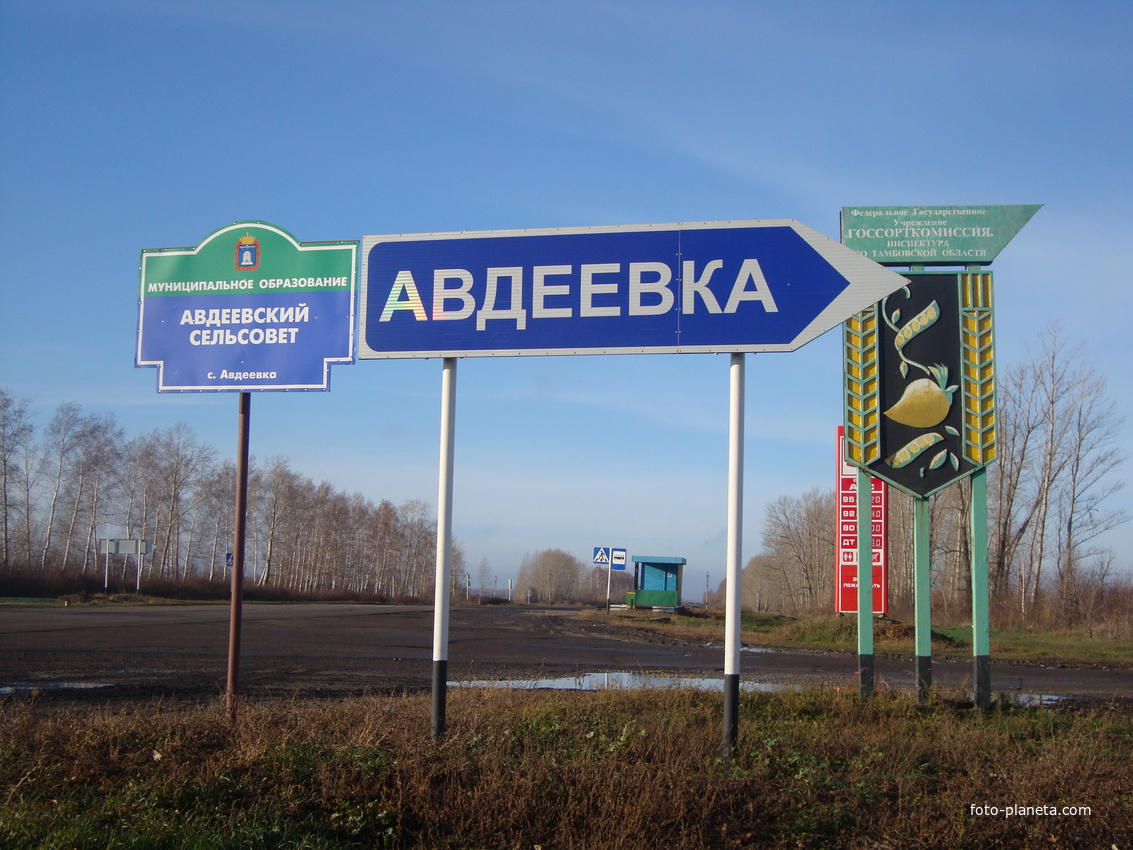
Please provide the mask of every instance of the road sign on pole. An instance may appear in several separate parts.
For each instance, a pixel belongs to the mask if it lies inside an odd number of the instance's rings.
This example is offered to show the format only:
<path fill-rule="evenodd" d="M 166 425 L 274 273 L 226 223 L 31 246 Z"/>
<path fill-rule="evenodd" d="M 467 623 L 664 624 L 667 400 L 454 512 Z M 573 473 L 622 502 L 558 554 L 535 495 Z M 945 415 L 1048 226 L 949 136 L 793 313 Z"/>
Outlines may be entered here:
<path fill-rule="evenodd" d="M 843 243 L 886 265 L 909 265 L 909 286 L 845 321 L 846 459 L 860 469 L 859 481 L 869 472 L 914 496 L 914 583 L 918 698 L 927 699 L 931 683 L 931 557 L 928 497 L 966 476 L 971 480 L 970 530 L 974 703 L 982 709 L 990 705 L 986 467 L 997 458 L 992 274 L 983 270 L 1042 205 L 978 206 L 844 207 L 841 214 Z M 923 273 L 925 265 L 965 265 L 964 272 Z M 858 542 L 863 553 L 869 541 L 863 534 Z M 859 614 L 860 634 L 864 632 L 864 614 Z"/>
<path fill-rule="evenodd" d="M 215 231 L 196 247 L 142 250 L 140 265 L 140 287 L 136 366 L 158 368 L 158 392 L 289 390 L 328 390 L 330 363 L 353 363 L 353 319 L 357 242 L 298 243 L 286 230 L 261 222 L 238 222 Z"/>
<path fill-rule="evenodd" d="M 105 555 L 104 568 L 104 590 L 109 590 L 109 555 L 114 554 L 123 554 L 144 555 L 152 551 L 153 546 L 150 542 L 138 539 L 100 539 L 98 543 L 99 547 L 99 554 Z M 140 559 L 139 561 L 139 576 L 140 574 Z"/>
<path fill-rule="evenodd" d="M 992 272 L 907 273 L 908 285 L 845 323 L 846 457 L 850 463 L 915 496 L 928 497 L 994 461 L 996 426 L 994 343 L 992 320 Z"/>
<path fill-rule="evenodd" d="M 787 219 L 604 227 L 373 236 L 363 237 L 360 359 L 620 353 L 732 353 L 794 350 L 905 284 L 900 276 L 801 223 Z"/>
<path fill-rule="evenodd" d="M 841 213 L 842 243 L 878 262 L 889 265 L 988 265 L 1043 205 L 912 205 L 886 207 L 843 207 Z"/>
<path fill-rule="evenodd" d="M 732 375 L 742 374 L 742 357 L 747 352 L 794 350 L 905 285 L 903 277 L 795 220 L 780 220 L 377 236 L 363 237 L 359 359 L 443 358 L 445 374 L 455 376 L 456 357 L 628 353 L 732 353 Z M 444 682 L 441 648 L 447 644 L 447 608 L 439 603 L 435 610 L 433 737 L 444 732 Z M 739 541 L 737 504 L 742 476 L 729 473 L 729 539 Z M 738 653 L 738 592 L 727 610 Z M 441 538 L 438 534 L 438 588 L 447 587 Z M 738 654 L 725 671 L 738 696 Z M 610 550 L 598 546 L 593 563 L 611 564 Z M 451 443 L 442 432 L 442 456 L 451 459 Z M 451 471 L 439 502 L 451 499 Z"/>
<path fill-rule="evenodd" d="M 99 554 L 131 554 L 136 555 L 147 554 L 153 550 L 153 544 L 147 541 L 136 539 L 99 539 Z"/>
<path fill-rule="evenodd" d="M 610 547 L 594 547 L 593 564 L 605 564 L 607 568 L 607 590 L 606 611 L 609 615 L 611 602 L 612 570 L 624 570 L 626 562 L 626 549 L 614 549 Z"/>

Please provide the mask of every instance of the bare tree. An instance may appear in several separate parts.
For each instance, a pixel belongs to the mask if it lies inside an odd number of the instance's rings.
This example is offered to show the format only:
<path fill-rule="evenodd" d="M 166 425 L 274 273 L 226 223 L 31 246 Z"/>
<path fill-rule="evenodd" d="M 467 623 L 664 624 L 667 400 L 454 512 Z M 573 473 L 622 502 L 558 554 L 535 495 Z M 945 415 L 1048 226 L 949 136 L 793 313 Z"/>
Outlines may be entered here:
<path fill-rule="evenodd" d="M 217 568 L 220 567 L 222 579 L 226 574 L 227 553 L 231 545 L 234 516 L 236 469 L 234 461 L 224 460 L 215 466 L 212 472 L 204 476 L 198 487 L 200 498 L 199 510 L 202 516 L 204 525 L 203 536 L 209 539 L 207 553 L 201 553 L 206 567 L 204 571 L 209 581 L 217 580 Z M 255 475 L 255 464 L 253 458 L 250 463 L 249 479 Z M 254 537 L 254 522 L 248 521 L 249 537 Z"/>
<path fill-rule="evenodd" d="M 15 463 L 15 470 L 20 499 L 19 512 L 23 520 L 21 529 L 22 563 L 25 567 L 31 567 L 34 563 L 33 551 L 39 544 L 39 529 L 41 521 L 38 515 L 38 503 L 40 496 L 40 489 L 44 467 L 41 444 L 35 438 L 29 438 L 17 447 L 17 457 Z"/>
<path fill-rule="evenodd" d="M 157 530 L 158 570 L 161 575 L 177 579 L 181 577 L 181 568 L 190 558 L 191 552 L 184 548 L 182 536 L 197 500 L 196 488 L 202 476 L 211 466 L 215 450 L 200 443 L 185 423 L 180 423 L 171 428 L 154 434 L 156 451 L 155 466 L 161 497 L 161 522 Z"/>
<path fill-rule="evenodd" d="M 382 500 L 372 514 L 367 524 L 367 548 L 369 569 L 373 584 L 372 588 L 373 592 L 381 592 L 388 588 L 391 598 L 395 593 L 396 587 L 398 559 L 398 518 L 396 508 L 387 500 Z"/>
<path fill-rule="evenodd" d="M 62 498 L 81 446 L 84 425 L 79 407 L 67 401 L 58 407 L 44 434 L 43 459 L 50 480 L 40 553 L 40 569 L 46 568 L 54 537 L 56 522 L 62 503 Z"/>
<path fill-rule="evenodd" d="M 370 582 L 372 574 L 373 553 L 370 548 L 371 521 L 376 511 L 372 502 L 358 493 L 354 493 L 347 500 L 347 514 L 341 544 L 343 560 L 344 586 L 352 592 L 365 592 Z"/>
<path fill-rule="evenodd" d="M 1001 386 L 998 436 L 999 462 L 993 468 L 993 530 L 989 555 L 994 588 L 1002 598 L 1013 584 L 1019 612 L 1025 616 L 1037 606 L 1052 571 L 1061 595 L 1072 598 L 1072 587 L 1084 559 L 1105 558 L 1105 553 L 1091 545 L 1099 535 L 1130 519 L 1124 511 L 1111 507 L 1111 498 L 1124 484 L 1115 474 L 1125 459 L 1118 449 L 1118 430 L 1122 422 L 1101 378 L 1086 359 L 1081 346 L 1069 346 L 1057 325 L 1044 329 L 1035 348 L 1028 348 L 1027 359 L 1009 371 Z"/>
<path fill-rule="evenodd" d="M 947 614 L 963 615 L 970 612 L 971 598 L 971 559 L 972 553 L 970 532 L 971 492 L 971 479 L 965 478 L 955 483 L 931 498 L 930 511 L 930 586 L 935 588 Z"/>
<path fill-rule="evenodd" d="M 1067 434 L 1065 465 L 1056 509 L 1058 524 L 1055 534 L 1057 549 L 1055 562 L 1064 612 L 1071 619 L 1076 619 L 1075 593 L 1080 567 L 1086 559 L 1099 557 L 1102 553 L 1091 545 L 1099 535 L 1128 520 L 1126 512 L 1110 506 L 1110 498 L 1122 489 L 1124 482 L 1112 474 L 1125 460 L 1118 447 L 1119 429 L 1122 421 L 1113 402 L 1107 397 L 1104 379 L 1097 375 L 1091 365 L 1082 363 L 1075 371 L 1070 391 L 1070 414 L 1062 422 Z"/>
<path fill-rule="evenodd" d="M 491 566 L 486 556 L 481 559 L 478 571 L 478 602 L 482 602 L 485 595 L 485 586 L 488 582 L 491 576 Z"/>
<path fill-rule="evenodd" d="M 12 571 L 11 546 L 16 507 L 19 503 L 14 497 L 16 481 L 21 471 L 16 459 L 32 444 L 34 433 L 27 401 L 16 401 L 6 389 L 0 388 L 0 511 L 2 515 L 3 550 L 3 568 L 10 575 Z"/>
<path fill-rule="evenodd" d="M 742 572 L 741 589 L 741 607 L 745 610 L 760 612 L 774 611 L 788 613 L 797 613 L 799 596 L 795 585 L 796 575 L 788 566 L 766 554 L 759 554 L 750 559 Z M 722 589 L 726 594 L 726 585 Z M 833 561 L 829 567 L 834 568 Z"/>
<path fill-rule="evenodd" d="M 152 553 L 138 559 L 137 583 L 146 575 L 181 580 L 197 574 L 213 579 L 231 538 L 234 468 L 232 462 L 215 463 L 215 450 L 201 442 L 184 423 L 127 441 L 110 415 L 84 415 L 76 404 L 60 404 L 47 428 L 37 435 L 25 402 L 16 402 L 7 390 L 0 390 L 0 499 L 4 572 L 25 566 L 90 569 L 95 563 L 96 541 L 105 527 L 153 543 Z M 277 583 L 302 592 L 337 590 L 425 596 L 433 589 L 437 524 L 429 504 L 413 499 L 396 508 L 386 499 L 376 506 L 361 494 L 346 494 L 325 481 L 318 484 L 290 470 L 286 458 L 275 458 L 264 471 L 253 464 L 250 474 L 250 538 L 255 544 L 251 574 L 260 566 L 260 583 Z M 466 570 L 464 547 L 454 539 L 450 552 L 455 576 Z"/>
<path fill-rule="evenodd" d="M 1029 497 L 1034 488 L 1035 456 L 1039 450 L 1041 414 L 1037 382 L 1033 379 L 1032 370 L 1024 364 L 1018 364 L 1004 372 L 999 384 L 997 412 L 997 460 L 989 469 L 989 575 L 992 594 L 1001 599 L 1006 599 L 1010 593 L 1016 570 L 1018 553 L 1030 536 L 1039 502 Z"/>
<path fill-rule="evenodd" d="M 81 560 L 81 571 L 86 573 L 88 566 L 93 566 L 96 550 L 97 528 L 105 519 L 103 515 L 108 501 L 107 495 L 115 485 L 114 474 L 124 439 L 124 433 L 112 416 L 94 414 L 83 417 L 79 445 L 68 485 L 68 500 L 71 506 L 61 567 L 67 568 L 73 550 L 78 550 Z"/>
<path fill-rule="evenodd" d="M 399 563 L 401 576 L 399 587 L 401 593 L 418 596 L 428 594 L 433 589 L 433 576 L 436 559 L 436 522 L 430 506 L 421 500 L 412 499 L 402 503 L 398 508 L 400 554 Z M 453 576 L 458 574 L 454 563 Z"/>
<path fill-rule="evenodd" d="M 129 441 L 123 452 L 122 485 L 124 494 L 119 523 L 128 537 L 155 543 L 157 528 L 155 520 L 159 486 L 156 458 L 157 452 L 155 432 Z M 144 555 L 138 555 L 136 580 L 139 587 L 146 562 Z M 151 574 L 154 555 L 151 551 L 148 563 Z"/>
<path fill-rule="evenodd" d="M 520 569 L 517 585 L 517 593 L 524 594 L 531 590 L 534 598 L 547 602 L 563 602 L 577 599 L 584 567 L 581 561 L 563 550 L 550 549 L 537 552 L 532 556 L 525 557 Z"/>
<path fill-rule="evenodd" d="M 1031 536 L 1032 544 L 1022 587 L 1022 604 L 1036 604 L 1041 588 L 1048 536 L 1048 522 L 1054 499 L 1055 486 L 1065 463 L 1065 432 L 1060 426 L 1064 408 L 1065 393 L 1072 373 L 1064 342 L 1057 336 L 1057 330 L 1050 330 L 1048 334 L 1047 344 L 1030 362 L 1033 378 L 1039 390 L 1040 422 L 1042 441 L 1036 498 L 1036 533 Z"/>
<path fill-rule="evenodd" d="M 834 527 L 835 508 L 833 491 L 813 489 L 799 497 L 783 496 L 768 504 L 765 510 L 762 541 L 765 555 L 777 564 L 781 572 L 783 589 L 790 588 L 790 602 L 795 610 L 816 610 L 829 607 L 833 596 L 833 566 L 835 562 Z"/>
<path fill-rule="evenodd" d="M 914 497 L 890 486 L 888 492 L 888 538 L 887 542 L 889 606 L 891 612 L 902 612 L 910 615 L 914 606 L 915 580 L 913 535 L 914 531 Z"/>
<path fill-rule="evenodd" d="M 465 554 L 463 546 L 458 540 L 454 539 L 450 547 L 450 595 L 455 597 L 458 589 L 456 586 L 459 576 L 468 576 Z"/>
<path fill-rule="evenodd" d="M 301 514 L 294 510 L 299 492 L 299 476 L 292 472 L 285 458 L 278 456 L 269 460 L 265 469 L 253 471 L 249 478 L 251 512 L 263 549 L 259 583 L 266 586 L 276 579 L 277 560 L 283 539 L 284 524 L 289 519 L 293 524 Z"/>

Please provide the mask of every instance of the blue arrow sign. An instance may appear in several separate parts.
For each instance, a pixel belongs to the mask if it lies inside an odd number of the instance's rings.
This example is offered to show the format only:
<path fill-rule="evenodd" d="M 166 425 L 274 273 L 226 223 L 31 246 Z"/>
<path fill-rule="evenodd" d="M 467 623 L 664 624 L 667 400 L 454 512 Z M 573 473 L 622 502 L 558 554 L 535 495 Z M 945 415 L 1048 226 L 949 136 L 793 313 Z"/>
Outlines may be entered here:
<path fill-rule="evenodd" d="M 360 359 L 561 354 L 792 351 L 906 284 L 904 278 L 793 219 L 544 230 L 496 231 L 363 237 Z"/>

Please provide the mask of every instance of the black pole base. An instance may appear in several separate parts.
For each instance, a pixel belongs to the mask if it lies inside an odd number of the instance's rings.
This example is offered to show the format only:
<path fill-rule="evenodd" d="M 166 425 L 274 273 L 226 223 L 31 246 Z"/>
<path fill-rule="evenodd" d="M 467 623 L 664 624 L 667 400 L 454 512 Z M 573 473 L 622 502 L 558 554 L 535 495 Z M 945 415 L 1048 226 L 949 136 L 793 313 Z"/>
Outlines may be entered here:
<path fill-rule="evenodd" d="M 858 659 L 859 681 L 859 694 L 861 698 L 866 699 L 872 697 L 874 690 L 874 654 L 859 654 Z"/>
<path fill-rule="evenodd" d="M 738 738 L 739 674 L 724 674 L 724 684 L 723 756 L 727 758 L 733 758 Z"/>
<path fill-rule="evenodd" d="M 978 655 L 973 657 L 973 678 L 974 686 L 973 701 L 976 708 L 980 710 L 988 710 L 991 706 L 991 674 L 990 657 L 986 655 Z"/>
<path fill-rule="evenodd" d="M 446 699 L 447 677 L 447 660 L 433 660 L 432 697 L 432 740 L 438 740 L 444 736 L 446 725 Z"/>
<path fill-rule="evenodd" d="M 925 704 L 928 700 L 932 685 L 932 661 L 931 656 L 918 656 L 916 658 L 916 681 L 917 699 L 918 703 Z"/>

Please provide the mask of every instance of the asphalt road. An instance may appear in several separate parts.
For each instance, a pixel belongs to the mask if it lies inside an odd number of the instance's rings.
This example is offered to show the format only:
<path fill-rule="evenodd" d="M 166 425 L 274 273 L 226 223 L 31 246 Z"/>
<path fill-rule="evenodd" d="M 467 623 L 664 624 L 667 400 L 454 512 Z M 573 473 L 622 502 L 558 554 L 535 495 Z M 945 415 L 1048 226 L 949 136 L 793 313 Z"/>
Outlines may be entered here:
<path fill-rule="evenodd" d="M 115 701 L 154 697 L 200 699 L 221 695 L 226 684 L 229 619 L 227 604 L 159 606 L 0 607 L 0 695 L 37 690 L 43 699 Z M 273 696 L 326 696 L 427 689 L 431 686 L 433 613 L 431 606 L 340 604 L 245 604 L 243 610 L 239 684 L 241 694 L 253 698 Z M 510 606 L 454 606 L 450 616 L 449 680 L 567 678 L 589 673 L 624 672 L 712 680 L 723 678 L 723 643 L 704 644 L 674 641 L 643 634 L 611 618 L 580 618 L 574 611 Z M 1019 695 L 1133 699 L 1133 671 L 1010 665 L 993 661 L 993 692 Z M 741 662 L 742 681 L 755 685 L 822 684 L 856 690 L 856 657 L 851 654 L 778 650 L 744 651 Z M 912 688 L 912 658 L 877 657 L 879 687 Z M 970 661 L 936 659 L 934 683 L 947 688 L 966 688 L 971 670 Z"/>

